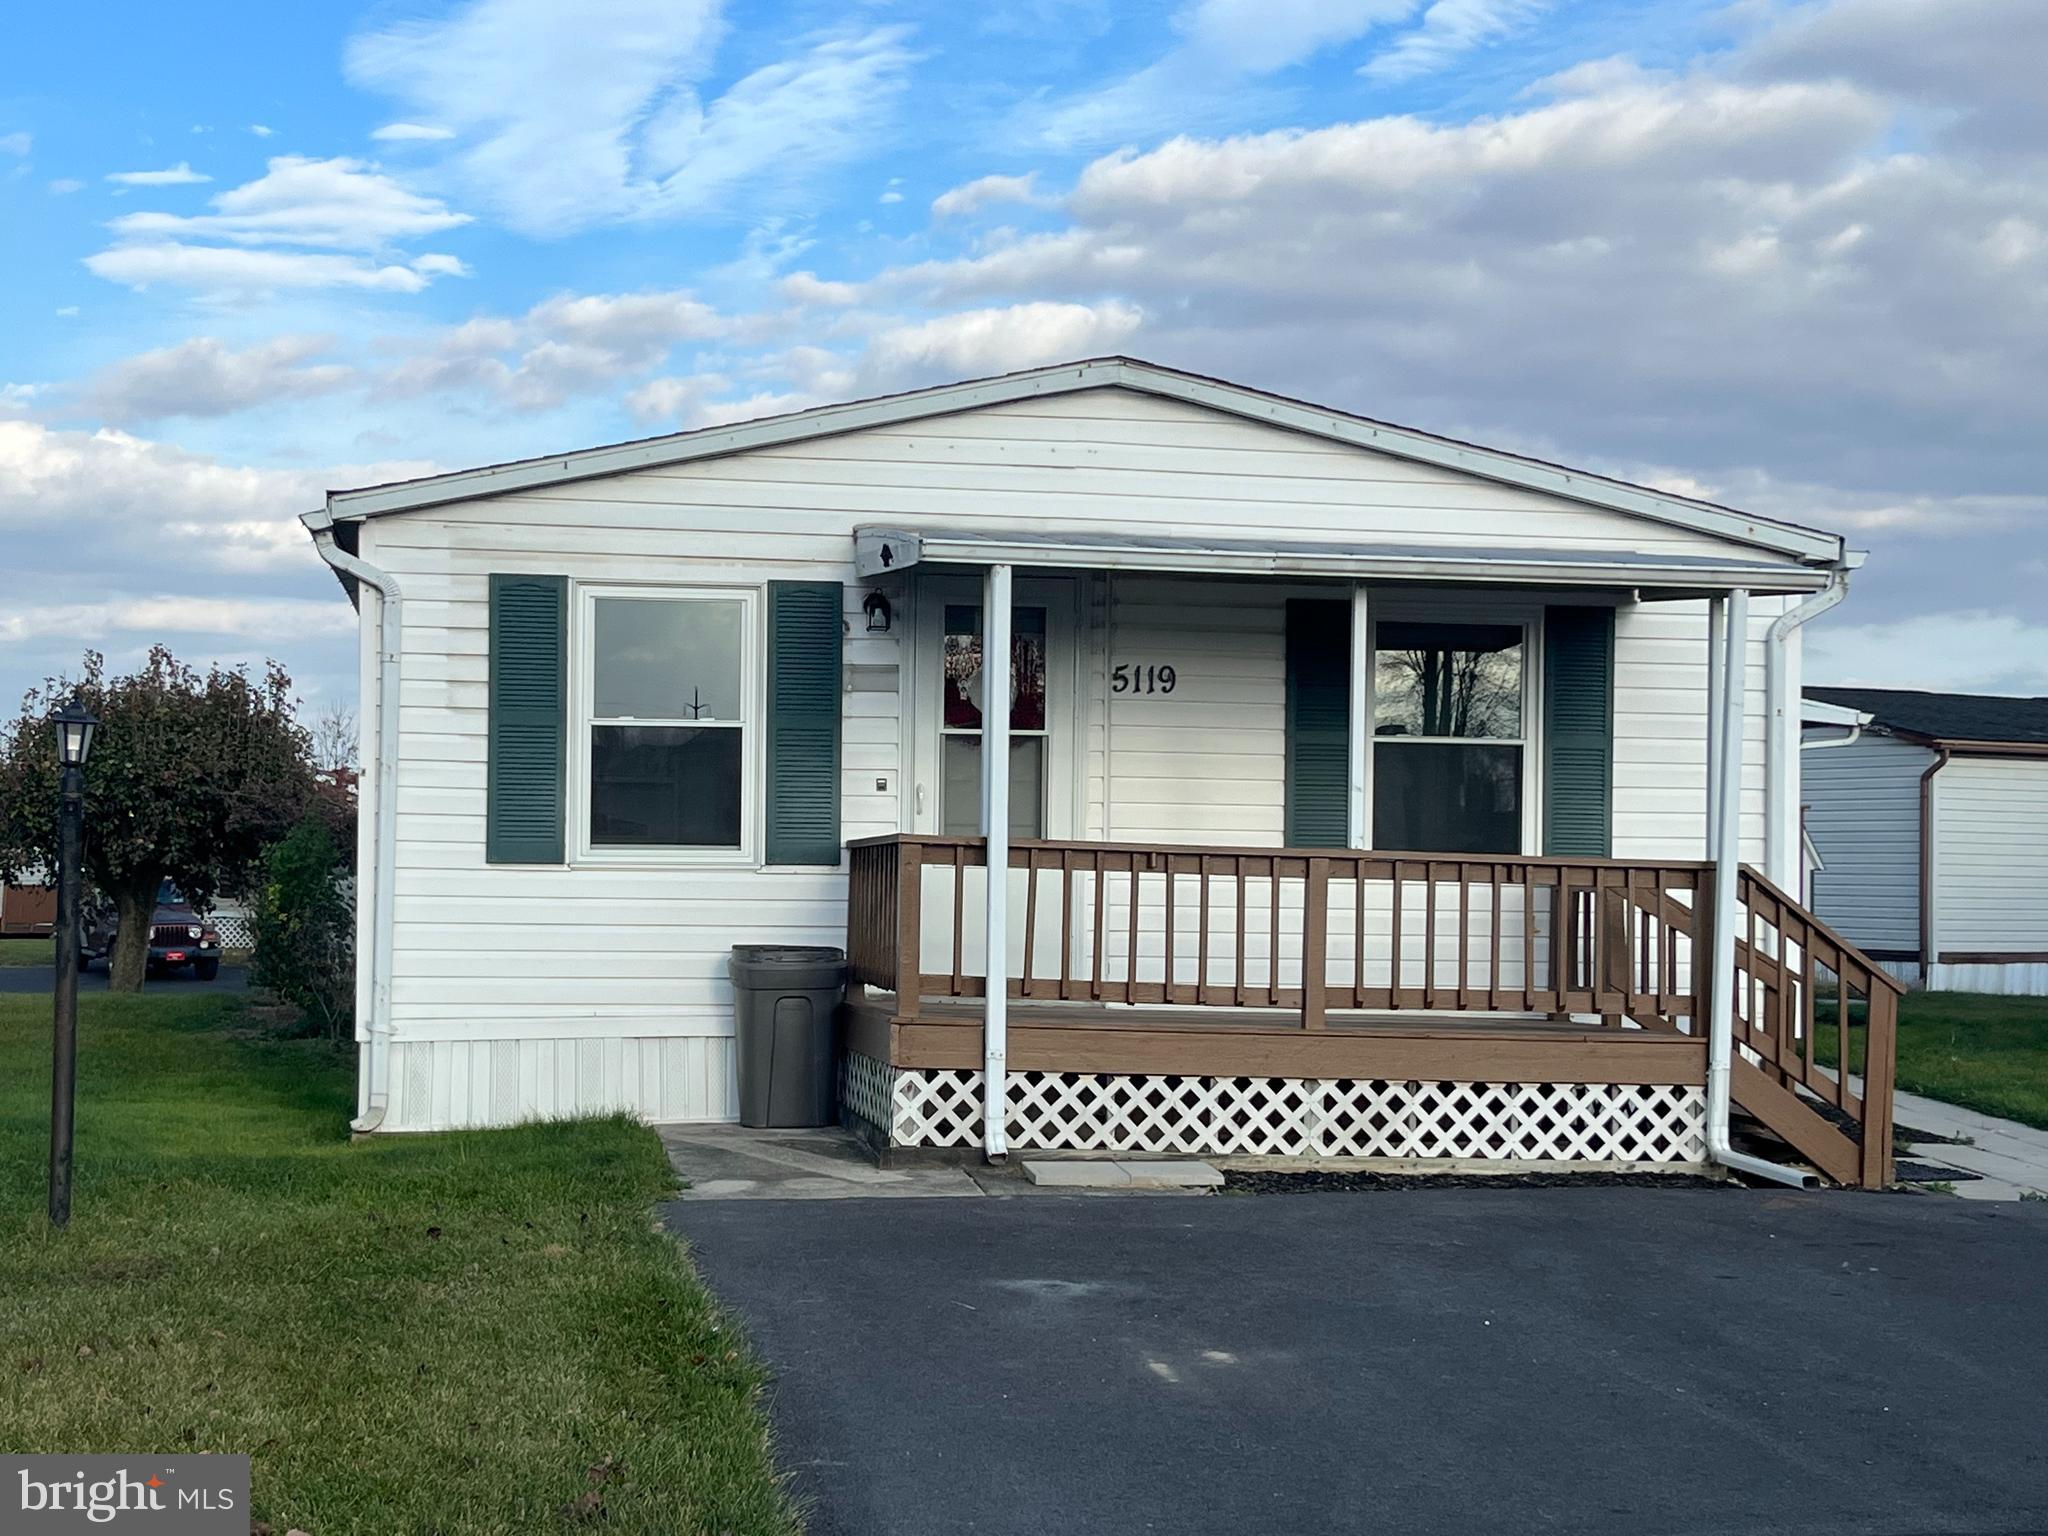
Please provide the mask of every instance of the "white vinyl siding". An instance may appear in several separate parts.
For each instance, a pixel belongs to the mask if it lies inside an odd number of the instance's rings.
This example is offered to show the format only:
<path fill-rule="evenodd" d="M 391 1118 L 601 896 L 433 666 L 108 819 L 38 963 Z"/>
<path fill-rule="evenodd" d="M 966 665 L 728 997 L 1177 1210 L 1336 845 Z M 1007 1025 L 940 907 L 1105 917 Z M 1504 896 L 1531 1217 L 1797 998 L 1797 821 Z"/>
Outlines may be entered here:
<path fill-rule="evenodd" d="M 1868 731 L 1852 744 L 1802 751 L 1801 769 L 1808 830 L 1826 867 L 1814 879 L 1815 913 L 1855 944 L 1872 950 L 1917 954 L 1919 948 L 1920 778 L 1935 756 L 1929 748 Z M 1841 737 L 1840 729 L 1819 732 L 1822 739 Z"/>
<path fill-rule="evenodd" d="M 1934 777 L 1934 943 L 1937 955 L 2048 952 L 2048 760 L 1957 756 Z"/>
<path fill-rule="evenodd" d="M 1278 847 L 1283 839 L 1285 764 L 1285 603 L 1290 595 L 1342 596 L 1324 588 L 1292 588 L 1266 583 L 1117 575 L 1109 579 L 1108 625 L 1095 636 L 1104 697 L 1109 757 L 1106 811 L 1090 818 L 1110 840 Z M 1107 672 L 1116 665 L 1175 667 L 1175 688 L 1171 694 L 1108 691 Z"/>
<path fill-rule="evenodd" d="M 1615 657 L 1613 857 L 1627 860 L 1697 859 L 1704 856 L 1706 809 L 1706 744 L 1708 653 L 1705 603 L 1639 603 L 1617 612 Z M 1740 808 L 1740 859 L 1761 868 L 1765 842 L 1765 636 L 1783 606 L 1777 598 L 1753 602 L 1746 667 Z"/>
<path fill-rule="evenodd" d="M 658 1119 L 725 1119 L 733 1114 L 727 950 L 739 942 L 844 943 L 845 875 L 822 869 L 487 865 L 484 859 L 488 577 L 493 572 L 565 575 L 573 582 L 757 587 L 780 578 L 844 583 L 848 668 L 869 669 L 843 697 L 843 836 L 851 839 L 903 829 L 910 764 L 901 687 L 916 598 L 899 582 L 891 634 L 868 637 L 851 555 L 856 523 L 1178 534 L 1465 547 L 1621 548 L 1660 554 L 1756 553 L 1702 535 L 1146 396 L 1100 390 L 373 519 L 361 526 L 361 555 L 395 575 L 404 593 L 390 1106 L 386 1128 L 412 1130 L 617 1107 Z M 1086 836 L 1195 843 L 1277 845 L 1284 804 L 1284 601 L 1300 585 L 1091 575 L 1081 580 L 1077 831 Z M 1697 857 L 1703 836 L 1705 643 L 1703 609 L 1625 609 L 1618 623 L 1616 849 L 1620 856 Z M 1762 850 L 1761 647 L 1752 647 L 1752 734 L 1745 780 L 1745 858 Z M 1180 679 L 1171 698 L 1109 695 L 1110 659 L 1173 662 Z M 365 596 L 362 684 L 367 741 L 375 714 L 374 598 Z"/>

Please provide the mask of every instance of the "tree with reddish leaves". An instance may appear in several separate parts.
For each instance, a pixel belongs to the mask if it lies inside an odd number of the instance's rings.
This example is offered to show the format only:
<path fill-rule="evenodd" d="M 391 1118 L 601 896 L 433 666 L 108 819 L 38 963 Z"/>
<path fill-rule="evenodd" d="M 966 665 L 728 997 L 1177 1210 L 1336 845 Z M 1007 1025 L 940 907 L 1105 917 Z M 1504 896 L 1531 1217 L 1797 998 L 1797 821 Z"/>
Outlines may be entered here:
<path fill-rule="evenodd" d="M 264 850 L 311 809 L 316 791 L 310 738 L 296 721 L 289 676 L 273 662 L 257 680 L 244 669 L 210 668 L 204 675 L 157 646 L 135 674 L 109 678 L 99 653 L 86 654 L 80 680 L 51 679 L 25 697 L 22 713 L 0 741 L 0 876 L 53 872 L 56 863 L 58 763 L 51 715 L 74 697 L 101 719 L 85 769 L 85 871 L 88 884 L 114 905 L 118 931 L 109 967 L 113 990 L 139 991 L 146 968 L 150 927 L 161 882 L 169 877 L 199 910 L 221 893 L 240 894 L 259 878 Z"/>

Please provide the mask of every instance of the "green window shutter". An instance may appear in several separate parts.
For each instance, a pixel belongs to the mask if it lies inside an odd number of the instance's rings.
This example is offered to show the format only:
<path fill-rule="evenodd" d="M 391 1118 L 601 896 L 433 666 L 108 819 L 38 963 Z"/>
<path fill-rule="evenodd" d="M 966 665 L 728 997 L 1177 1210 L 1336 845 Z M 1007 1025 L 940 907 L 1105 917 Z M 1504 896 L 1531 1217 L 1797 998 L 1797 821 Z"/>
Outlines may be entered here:
<path fill-rule="evenodd" d="M 1286 604 L 1285 769 L 1285 841 L 1291 847 L 1348 847 L 1351 605 L 1347 600 L 1297 599 Z"/>
<path fill-rule="evenodd" d="M 566 737 L 567 581 L 563 576 L 490 575 L 490 599 L 486 859 L 493 863 L 562 863 L 564 854 Z"/>
<path fill-rule="evenodd" d="M 836 582 L 781 581 L 768 584 L 767 735 L 767 862 L 771 864 L 837 866 L 841 860 L 841 689 L 843 644 L 842 587 Z"/>
<path fill-rule="evenodd" d="M 1606 607 L 1553 606 L 1546 610 L 1544 650 L 1544 854 L 1555 856 L 1608 856 L 1612 848 L 1614 609 Z"/>

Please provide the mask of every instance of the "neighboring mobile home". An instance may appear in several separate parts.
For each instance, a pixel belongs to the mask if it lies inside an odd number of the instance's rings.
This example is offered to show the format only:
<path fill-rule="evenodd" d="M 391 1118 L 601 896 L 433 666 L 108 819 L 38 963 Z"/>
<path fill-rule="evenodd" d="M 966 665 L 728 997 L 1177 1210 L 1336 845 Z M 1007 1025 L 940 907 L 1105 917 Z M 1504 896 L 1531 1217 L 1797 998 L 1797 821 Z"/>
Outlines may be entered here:
<path fill-rule="evenodd" d="M 883 1147 L 1006 1145 L 1691 1165 L 1723 1153 L 1717 1080 L 1838 1179 L 1881 1178 L 1886 1136 L 1863 1155 L 1800 1095 L 1881 1119 L 1890 1099 L 1879 1070 L 1868 1107 L 1814 1063 L 1815 999 L 1867 994 L 1880 1067 L 1892 987 L 1779 893 L 1799 884 L 1798 622 L 1839 596 L 1849 560 L 1838 536 L 1116 357 L 333 495 L 305 521 L 362 612 L 361 1128 L 419 1130 L 615 1108 L 662 1120 L 729 1120 L 735 1111 L 728 947 L 758 941 L 846 945 L 855 979 L 846 1013 L 846 1110 Z M 1725 969 L 1726 1041 L 1704 1028 L 1713 967 Z"/>
<path fill-rule="evenodd" d="M 1816 910 L 1900 978 L 1940 989 L 2048 995 L 2048 699 L 1868 688 L 1818 687 L 1806 689 L 1804 770 L 1807 825 L 1826 867 L 1814 882 Z"/>

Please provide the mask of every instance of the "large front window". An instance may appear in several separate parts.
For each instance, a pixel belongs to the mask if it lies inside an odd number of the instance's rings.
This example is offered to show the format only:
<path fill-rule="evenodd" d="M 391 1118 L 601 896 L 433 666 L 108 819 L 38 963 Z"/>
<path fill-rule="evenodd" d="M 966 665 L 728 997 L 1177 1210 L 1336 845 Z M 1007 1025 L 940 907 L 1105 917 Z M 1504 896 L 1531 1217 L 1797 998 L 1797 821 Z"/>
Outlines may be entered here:
<path fill-rule="evenodd" d="M 587 737 L 588 839 L 591 849 L 628 848 L 743 850 L 747 843 L 750 600 L 740 595 L 633 594 L 593 594 L 588 607 Z"/>
<path fill-rule="evenodd" d="M 1522 625 L 1385 622 L 1376 625 L 1373 664 L 1373 847 L 1384 849 L 1473 853 L 1519 853 L 1522 845 L 1526 734 L 1525 633 Z"/>

